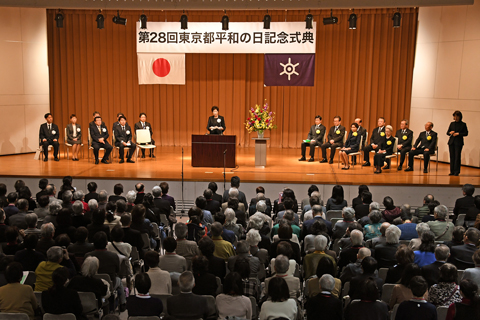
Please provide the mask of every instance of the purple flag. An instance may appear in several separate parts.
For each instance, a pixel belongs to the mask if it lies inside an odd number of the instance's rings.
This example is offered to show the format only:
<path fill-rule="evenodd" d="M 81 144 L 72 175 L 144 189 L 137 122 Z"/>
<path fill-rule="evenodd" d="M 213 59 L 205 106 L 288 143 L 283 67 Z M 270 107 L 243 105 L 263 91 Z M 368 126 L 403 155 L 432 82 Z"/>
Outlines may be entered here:
<path fill-rule="evenodd" d="M 264 84 L 267 86 L 314 86 L 315 62 L 315 54 L 265 54 L 264 63 Z"/>

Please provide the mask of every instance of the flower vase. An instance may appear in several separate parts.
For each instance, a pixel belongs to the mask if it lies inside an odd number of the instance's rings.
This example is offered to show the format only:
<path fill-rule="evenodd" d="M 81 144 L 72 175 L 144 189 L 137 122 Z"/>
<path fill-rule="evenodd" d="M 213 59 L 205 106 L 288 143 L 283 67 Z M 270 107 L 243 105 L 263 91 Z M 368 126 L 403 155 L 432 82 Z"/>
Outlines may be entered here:
<path fill-rule="evenodd" d="M 264 137 L 264 131 L 262 130 L 258 131 L 257 130 L 257 134 L 258 138 L 259 138 L 263 139 Z"/>

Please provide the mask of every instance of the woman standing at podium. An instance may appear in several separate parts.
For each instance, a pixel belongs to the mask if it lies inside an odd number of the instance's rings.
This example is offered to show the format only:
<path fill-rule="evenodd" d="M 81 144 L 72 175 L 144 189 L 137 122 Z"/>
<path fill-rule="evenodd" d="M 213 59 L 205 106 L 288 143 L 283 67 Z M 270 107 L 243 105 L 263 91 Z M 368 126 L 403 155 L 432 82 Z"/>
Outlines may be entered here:
<path fill-rule="evenodd" d="M 210 134 L 223 134 L 226 129 L 224 118 L 224 117 L 219 115 L 219 109 L 216 105 L 211 108 L 213 115 L 209 117 L 208 121 L 207 130 L 208 128 Z"/>

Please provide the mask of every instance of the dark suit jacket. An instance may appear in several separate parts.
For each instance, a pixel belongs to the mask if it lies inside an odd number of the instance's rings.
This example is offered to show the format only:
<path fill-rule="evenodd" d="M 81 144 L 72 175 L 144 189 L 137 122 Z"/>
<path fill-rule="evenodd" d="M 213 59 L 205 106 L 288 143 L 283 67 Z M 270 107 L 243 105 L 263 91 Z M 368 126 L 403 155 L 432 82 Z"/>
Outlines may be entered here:
<path fill-rule="evenodd" d="M 309 233 L 310 235 L 310 231 L 311 227 L 317 219 L 320 219 L 326 224 L 329 236 L 330 235 L 332 235 L 332 223 L 329 221 L 324 220 L 324 219 L 319 216 L 315 216 L 314 218 L 306 221 L 305 220 L 302 227 L 301 240 L 303 240 Z"/>
<path fill-rule="evenodd" d="M 340 253 L 338 263 L 338 269 L 341 271 L 343 267 L 347 266 L 349 263 L 353 263 L 357 261 L 357 257 L 358 251 L 364 246 L 353 246 L 347 249 L 343 249 Z"/>
<path fill-rule="evenodd" d="M 130 229 L 132 228 L 126 227 L 128 228 L 123 228 L 124 233 L 123 242 L 128 243 L 134 247 L 136 247 L 138 252 L 139 252 L 140 257 L 143 257 L 142 248 L 143 250 L 144 243 L 141 234 L 138 230 Z"/>
<path fill-rule="evenodd" d="M 108 129 L 104 123 L 102 122 L 101 128 L 102 132 L 100 133 L 95 123 L 90 123 L 90 128 L 89 126 L 91 138 L 92 140 L 92 144 L 93 142 L 97 143 L 101 143 L 99 141 L 100 138 L 104 138 L 105 140 L 106 141 L 109 137 Z"/>
<path fill-rule="evenodd" d="M 308 319 L 336 320 L 342 320 L 343 310 L 342 301 L 336 298 L 332 294 L 327 294 L 319 293 L 319 294 L 307 300 L 305 307 L 307 312 Z"/>
<path fill-rule="evenodd" d="M 170 213 L 170 206 L 171 208 L 170 202 L 164 199 L 160 198 L 155 198 L 154 201 L 155 206 L 160 210 L 160 214 L 165 214 L 167 218 L 168 217 Z"/>
<path fill-rule="evenodd" d="M 145 197 L 145 192 L 137 192 L 135 201 L 134 202 L 135 206 L 137 204 L 141 204 L 143 203 L 144 195 Z"/>
<path fill-rule="evenodd" d="M 43 123 L 40 127 L 39 134 L 40 144 L 44 138 L 45 139 L 49 141 L 53 141 L 56 138 L 58 142 L 59 136 L 59 130 L 57 125 L 52 123 L 51 125 L 51 129 L 49 132 L 47 125 L 47 123 Z"/>
<path fill-rule="evenodd" d="M 198 318 L 207 319 L 208 317 L 208 310 L 207 301 L 205 297 L 196 295 L 192 293 L 181 293 L 177 295 L 167 298 L 167 306 L 168 314 L 173 317 L 179 319 L 200 319 Z"/>
<path fill-rule="evenodd" d="M 464 244 L 459 246 L 453 246 L 451 249 L 450 256 L 447 262 L 454 264 L 458 270 L 464 270 L 468 268 L 475 268 L 475 265 L 473 261 L 472 257 L 474 253 L 477 249 L 474 245 L 468 244 Z"/>
<path fill-rule="evenodd" d="M 405 134 L 402 133 L 403 129 L 397 130 L 395 137 L 399 138 L 398 139 L 398 145 L 402 145 L 402 147 L 410 147 L 412 146 L 413 138 L 413 131 L 407 128 L 406 130 L 405 128 Z M 406 137 L 406 139 L 403 138 Z"/>
<path fill-rule="evenodd" d="M 258 202 L 256 197 L 251 199 L 250 204 L 248 211 L 250 216 L 256 213 L 256 206 L 257 202 Z M 267 208 L 265 212 L 268 216 L 271 216 L 272 206 L 271 201 L 269 198 L 265 198 L 265 201 Z"/>
<path fill-rule="evenodd" d="M 352 131 L 348 135 L 346 142 L 344 147 L 353 149 L 352 150 L 352 152 L 355 152 L 359 150 L 360 144 L 361 136 L 357 131 L 357 136 L 354 136 Z"/>
<path fill-rule="evenodd" d="M 88 203 L 89 200 L 94 199 L 98 201 L 98 193 L 94 192 L 89 192 L 89 193 L 85 195 L 84 201 Z"/>
<path fill-rule="evenodd" d="M 440 274 L 440 270 L 439 272 L 440 267 L 445 263 L 443 262 L 435 261 L 434 263 L 421 267 L 422 275 L 425 279 L 427 282 L 429 287 L 439 282 Z"/>
<path fill-rule="evenodd" d="M 243 203 L 246 211 L 247 207 L 248 209 L 248 205 L 247 203 L 245 194 L 242 191 L 238 190 L 239 192 L 238 198 L 239 202 Z M 223 203 L 228 202 L 229 196 L 229 189 L 225 190 L 223 195 L 222 202 Z"/>
<path fill-rule="evenodd" d="M 343 237 L 348 227 L 353 221 L 338 221 L 333 227 L 332 233 L 333 232 L 332 240 Z"/>
<path fill-rule="evenodd" d="M 361 146 L 362 148 L 366 145 L 367 141 L 366 142 L 367 136 L 367 131 L 363 126 L 359 126 L 359 129 L 358 127 L 357 131 L 363 138 L 362 146 Z"/>
<path fill-rule="evenodd" d="M 317 129 L 317 127 L 316 125 L 312 125 L 308 134 L 308 138 L 306 139 L 312 140 L 316 140 L 314 141 L 318 144 L 316 145 L 321 145 L 323 142 L 323 137 L 324 139 L 326 129 L 324 125 L 320 124 Z M 317 135 L 317 130 L 320 132 Z"/>
<path fill-rule="evenodd" d="M 396 263 L 395 253 L 397 252 L 397 247 L 398 249 L 399 244 L 387 244 L 385 245 L 381 244 L 376 246 L 375 245 L 375 249 L 374 256 L 378 263 L 378 269 L 383 268 L 388 268 L 393 267 Z"/>
<path fill-rule="evenodd" d="M 108 199 L 108 202 L 114 202 L 114 203 L 119 200 L 123 200 L 123 201 L 127 202 L 125 197 L 118 195 L 110 195 Z"/>
<path fill-rule="evenodd" d="M 205 209 L 206 210 L 210 211 L 213 214 L 211 215 L 215 215 L 218 211 L 219 212 L 221 208 L 221 204 L 217 201 L 212 199 L 208 200 L 207 201 L 207 205 Z"/>
<path fill-rule="evenodd" d="M 336 126 L 332 126 L 329 131 L 327 138 L 327 142 L 331 141 L 329 140 L 334 140 L 334 143 L 341 144 L 339 145 L 343 146 L 343 141 L 345 134 L 345 127 L 341 125 L 340 124 L 336 132 L 335 127 Z M 339 131 L 340 131 L 338 134 L 336 133 Z"/>
<path fill-rule="evenodd" d="M 413 145 L 414 148 L 427 148 L 429 149 L 429 153 L 432 154 L 435 152 L 435 148 L 437 139 L 437 133 L 432 130 L 433 131 L 430 131 L 431 140 L 428 140 L 426 133 L 426 131 L 420 132 L 419 136 Z"/>
<path fill-rule="evenodd" d="M 123 142 L 127 142 L 132 141 L 132 134 L 131 127 L 126 122 L 125 127 L 125 131 L 122 130 L 122 126 L 120 124 L 115 126 L 114 125 L 114 130 L 113 130 L 115 138 L 115 146 L 119 147 L 122 143 Z"/>
<path fill-rule="evenodd" d="M 218 201 L 220 204 L 223 203 L 223 199 L 222 195 L 215 193 L 213 193 L 212 198 L 214 200 Z"/>
<path fill-rule="evenodd" d="M 145 129 L 149 130 L 150 132 L 151 137 L 153 137 L 153 133 L 151 124 L 149 122 L 145 122 Z M 135 130 L 140 130 L 144 129 L 142 124 L 139 120 L 139 122 L 135 123 L 134 128 L 135 132 L 137 131 Z"/>
<path fill-rule="evenodd" d="M 475 207 L 474 198 L 473 196 L 465 196 L 456 200 L 453 212 L 457 217 L 460 214 L 464 214 L 468 213 L 469 208 Z M 477 219 L 475 217 L 473 220 Z"/>
<path fill-rule="evenodd" d="M 354 208 L 358 205 L 364 204 L 363 203 L 361 196 L 358 196 L 352 200 L 352 205 L 350 205 Z"/>
<path fill-rule="evenodd" d="M 224 278 L 226 274 L 226 265 L 224 260 L 213 255 L 209 257 L 207 257 L 208 261 L 209 261 L 208 272 L 218 277 L 223 281 Z"/>
<path fill-rule="evenodd" d="M 369 205 L 367 204 L 363 204 L 363 203 L 354 207 L 355 213 L 355 218 L 358 220 L 362 218 L 363 217 L 368 216 L 369 212 Z"/>
<path fill-rule="evenodd" d="M 363 275 L 354 276 L 350 282 L 350 289 L 348 294 L 351 298 L 353 300 L 362 298 L 361 297 L 361 290 L 363 282 L 368 278 L 371 277 L 374 279 L 377 285 L 379 292 L 379 297 L 381 297 L 382 288 L 384 283 L 382 279 L 377 277 L 373 274 L 361 274 Z"/>
<path fill-rule="evenodd" d="M 217 119 L 214 118 L 214 116 L 210 116 L 208 120 L 207 129 L 210 133 L 211 134 L 222 134 L 226 129 L 226 127 L 224 117 L 219 115 Z M 222 127 L 223 129 L 224 130 L 220 130 L 214 129 L 216 130 L 210 130 L 209 128 L 213 126 L 214 127 Z M 220 122 L 217 121 L 220 120 Z"/>
<path fill-rule="evenodd" d="M 452 121 L 454 122 L 451 122 L 447 131 L 447 135 L 449 135 L 450 136 L 448 141 L 448 145 L 464 145 L 464 136 L 468 136 L 468 132 L 467 125 L 462 121 L 458 122 Z M 455 133 L 459 133 L 459 135 L 454 137 L 455 136 L 451 135 L 450 134 L 451 131 L 455 131 Z"/>
<path fill-rule="evenodd" d="M 70 122 L 70 124 L 68 124 L 66 128 L 67 140 L 72 140 L 74 139 L 73 132 L 73 126 Z M 81 127 L 77 122 L 76 127 L 76 138 L 80 141 L 81 141 L 82 133 Z M 79 130 L 80 128 L 80 132 Z"/>
<path fill-rule="evenodd" d="M 390 138 L 386 138 L 382 141 L 379 142 L 378 147 L 376 150 L 384 150 L 387 152 L 384 154 L 388 155 L 392 155 L 395 142 L 395 139 L 392 135 Z M 388 142 L 391 142 L 389 145 Z"/>
<path fill-rule="evenodd" d="M 375 144 L 377 145 L 384 141 L 386 136 L 385 133 L 385 126 L 383 126 L 379 132 L 379 127 L 374 128 L 370 136 L 370 144 Z"/>

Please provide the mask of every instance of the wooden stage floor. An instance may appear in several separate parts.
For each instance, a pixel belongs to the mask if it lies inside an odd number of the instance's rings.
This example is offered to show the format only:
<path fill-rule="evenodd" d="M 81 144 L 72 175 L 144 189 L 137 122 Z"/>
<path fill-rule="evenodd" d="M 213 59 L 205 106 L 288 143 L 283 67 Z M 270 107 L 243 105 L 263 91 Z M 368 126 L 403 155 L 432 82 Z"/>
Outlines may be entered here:
<path fill-rule="evenodd" d="M 269 148 L 267 152 L 267 168 L 255 168 L 255 149 L 237 147 L 237 168 L 226 168 L 227 182 L 232 175 L 238 175 L 243 182 L 287 183 L 302 183 L 354 185 L 362 184 L 373 185 L 409 185 L 458 186 L 468 183 L 480 186 L 480 172 L 479 168 L 463 167 L 459 177 L 449 176 L 449 164 L 439 163 L 437 173 L 435 169 L 436 162 L 431 163 L 431 173 L 425 174 L 419 169 L 419 160 L 415 160 L 415 172 L 396 171 L 396 160 L 392 160 L 393 164 L 392 168 L 378 175 L 373 174 L 373 167 L 363 168 L 356 166 L 347 171 L 338 168 L 336 159 L 334 164 L 321 164 L 317 161 L 311 163 L 307 162 L 297 162 L 300 155 L 300 149 L 291 149 Z M 56 162 L 51 159 L 47 163 L 33 159 L 34 154 L 13 155 L 0 157 L 0 176 L 9 177 L 35 177 L 58 178 L 68 175 L 78 178 L 107 179 L 152 180 L 181 181 L 182 155 L 182 147 L 158 147 L 156 153 L 157 159 L 141 159 L 134 164 L 127 163 L 119 164 L 117 159 L 110 165 L 101 164 L 95 165 L 92 160 L 82 159 L 76 162 L 62 158 L 60 162 Z M 195 168 L 191 166 L 191 147 L 185 147 L 184 162 L 184 175 L 185 181 L 223 181 L 223 168 Z"/>

